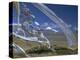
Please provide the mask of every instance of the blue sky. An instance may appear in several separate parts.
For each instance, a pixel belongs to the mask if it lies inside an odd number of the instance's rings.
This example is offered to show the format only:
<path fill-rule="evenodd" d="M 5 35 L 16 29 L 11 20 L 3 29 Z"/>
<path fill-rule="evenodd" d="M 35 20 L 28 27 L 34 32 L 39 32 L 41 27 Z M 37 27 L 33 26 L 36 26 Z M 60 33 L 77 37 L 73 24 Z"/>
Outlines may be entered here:
<path fill-rule="evenodd" d="M 78 7 L 77 6 L 67 5 L 58 5 L 52 4 L 54 5 L 50 4 L 44 4 L 53 11 L 54 11 L 57 16 L 61 18 L 64 22 L 68 24 L 73 31 L 75 27 L 76 28 L 77 28 L 78 16 L 78 8 L 77 10 Z M 35 17 L 34 21 L 36 21 L 41 25 L 50 24 L 54 24 L 49 26 L 53 26 L 56 24 L 54 23 L 45 15 L 39 10 L 36 8 L 30 3 L 24 3 L 28 5 L 26 6 L 30 9 L 31 15 L 32 13 Z M 15 8 L 13 11 L 14 12 L 13 15 L 13 21 L 14 19 L 13 23 L 17 23 L 17 16 Z M 57 29 L 56 26 L 55 29 Z"/>

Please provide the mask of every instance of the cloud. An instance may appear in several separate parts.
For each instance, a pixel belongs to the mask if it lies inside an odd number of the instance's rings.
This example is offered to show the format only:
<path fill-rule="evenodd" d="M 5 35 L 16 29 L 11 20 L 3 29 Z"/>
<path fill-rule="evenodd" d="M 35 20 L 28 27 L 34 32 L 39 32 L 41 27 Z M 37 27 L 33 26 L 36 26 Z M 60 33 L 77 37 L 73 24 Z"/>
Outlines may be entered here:
<path fill-rule="evenodd" d="M 55 32 L 59 32 L 55 29 L 50 28 L 52 27 L 46 27 L 46 30 L 51 30 Z"/>
<path fill-rule="evenodd" d="M 45 27 L 49 26 L 48 22 L 43 23 L 42 25 L 40 26 Z"/>
<path fill-rule="evenodd" d="M 58 32 L 58 30 L 52 29 L 52 31 L 57 32 Z"/>
<path fill-rule="evenodd" d="M 59 26 L 58 25 L 54 23 L 50 23 L 50 27 L 55 28 L 59 28 Z"/>
<path fill-rule="evenodd" d="M 53 28 L 50 27 L 46 27 L 47 30 L 51 30 Z"/>
<path fill-rule="evenodd" d="M 45 27 L 51 26 L 49 27 L 53 28 L 59 28 L 59 26 L 53 23 L 50 23 L 46 22 L 44 23 L 40 26 Z"/>
<path fill-rule="evenodd" d="M 32 17 L 35 18 L 35 16 L 31 14 Z"/>
<path fill-rule="evenodd" d="M 55 29 L 58 28 L 59 28 L 56 24 L 52 23 L 50 23 L 46 22 L 41 25 L 36 21 L 34 23 L 38 26 L 39 26 L 40 29 L 47 30 L 51 30 L 52 31 L 57 32 L 59 31 Z"/>
<path fill-rule="evenodd" d="M 37 25 L 40 25 L 37 21 L 33 22 Z"/>

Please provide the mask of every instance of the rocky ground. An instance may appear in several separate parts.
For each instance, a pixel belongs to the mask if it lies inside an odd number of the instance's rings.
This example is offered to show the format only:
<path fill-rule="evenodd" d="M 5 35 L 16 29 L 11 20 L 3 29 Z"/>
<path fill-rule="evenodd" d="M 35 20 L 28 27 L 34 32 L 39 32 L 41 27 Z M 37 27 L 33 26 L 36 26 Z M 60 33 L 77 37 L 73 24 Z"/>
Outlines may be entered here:
<path fill-rule="evenodd" d="M 76 42 L 76 46 L 74 48 L 74 50 L 73 50 L 69 48 L 68 47 L 66 41 L 67 43 L 66 38 L 63 34 L 59 33 L 56 34 L 52 35 L 53 34 L 49 35 L 48 33 L 48 38 L 51 43 L 51 49 L 49 49 L 45 46 L 47 45 L 41 45 L 41 44 L 36 42 L 24 41 L 24 40 L 17 37 L 13 36 L 13 42 L 23 48 L 26 53 L 27 54 L 31 57 L 36 57 L 49 56 L 63 55 L 68 55 L 77 54 L 78 53 L 77 50 L 78 52 L 77 43 L 77 39 L 76 40 L 75 44 Z M 26 57 L 22 54 L 24 53 L 20 54 L 13 53 L 14 58 L 19 58 Z M 76 39 L 77 38 L 77 34 L 74 35 L 76 35 Z M 46 33 L 45 35 L 47 35 Z M 54 47 L 54 51 L 53 49 Z M 13 52 L 14 52 L 14 51 L 13 50 Z"/>

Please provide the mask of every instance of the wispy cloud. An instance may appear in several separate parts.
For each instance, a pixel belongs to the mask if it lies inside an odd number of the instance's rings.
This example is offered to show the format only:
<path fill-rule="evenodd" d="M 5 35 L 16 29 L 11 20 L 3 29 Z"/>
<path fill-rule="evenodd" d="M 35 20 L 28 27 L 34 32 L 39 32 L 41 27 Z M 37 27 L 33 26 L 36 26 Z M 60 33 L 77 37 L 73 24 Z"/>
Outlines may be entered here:
<path fill-rule="evenodd" d="M 52 31 L 56 32 L 60 32 L 58 30 L 54 29 L 52 29 Z"/>
<path fill-rule="evenodd" d="M 52 23 L 51 23 L 46 22 L 41 25 L 42 26 L 46 27 L 50 26 L 52 28 L 59 28 L 56 24 Z"/>
<path fill-rule="evenodd" d="M 46 27 L 46 30 L 51 30 L 55 32 L 59 32 L 55 29 L 50 28 L 52 27 Z"/>
<path fill-rule="evenodd" d="M 51 30 L 53 28 L 50 27 L 46 27 L 47 30 Z"/>
<path fill-rule="evenodd" d="M 37 21 L 33 22 L 37 25 L 40 25 Z"/>

